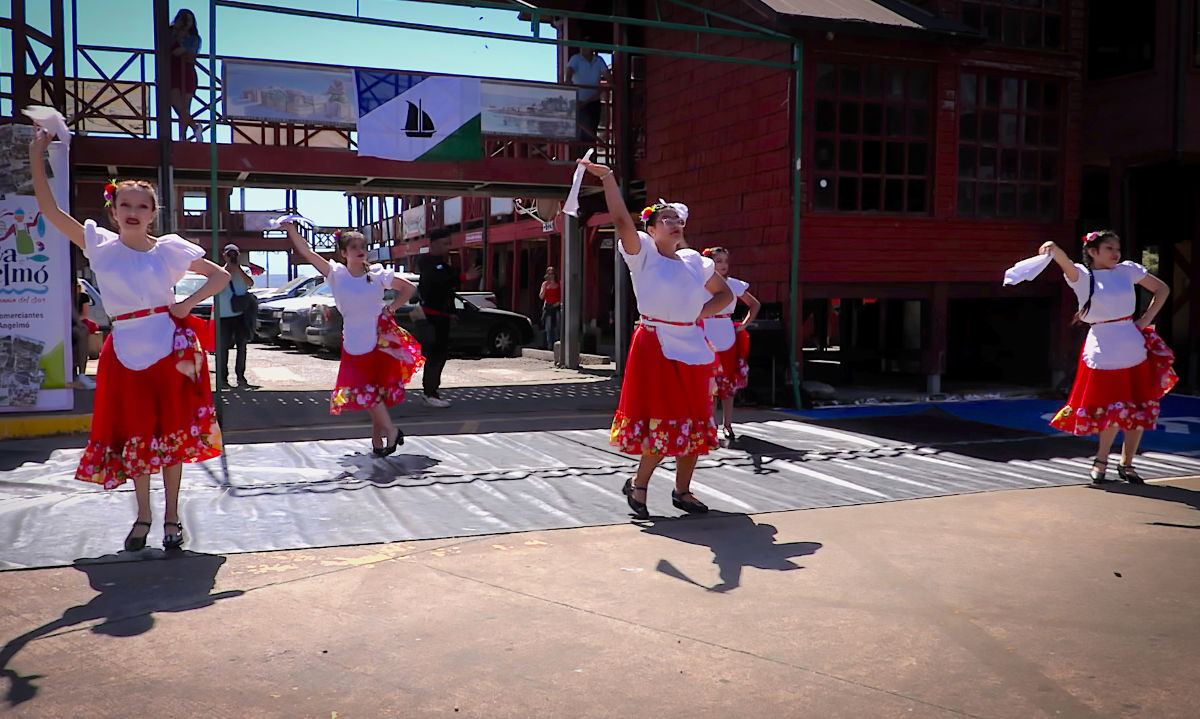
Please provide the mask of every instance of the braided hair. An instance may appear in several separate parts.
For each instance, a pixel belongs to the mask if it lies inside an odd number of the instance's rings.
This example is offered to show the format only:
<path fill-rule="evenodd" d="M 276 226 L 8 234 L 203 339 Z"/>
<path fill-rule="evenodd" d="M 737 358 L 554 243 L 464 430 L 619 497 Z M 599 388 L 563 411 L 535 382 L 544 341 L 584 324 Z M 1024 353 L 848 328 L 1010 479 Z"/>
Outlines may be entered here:
<path fill-rule="evenodd" d="M 1088 298 L 1074 317 L 1075 324 L 1081 322 L 1090 309 L 1095 289 L 1095 278 L 1092 257 L 1089 250 L 1096 249 L 1105 241 L 1111 238 L 1120 241 L 1118 235 L 1109 229 L 1100 231 L 1090 232 L 1082 238 L 1082 261 L 1088 271 L 1089 279 L 1089 287 Z"/>

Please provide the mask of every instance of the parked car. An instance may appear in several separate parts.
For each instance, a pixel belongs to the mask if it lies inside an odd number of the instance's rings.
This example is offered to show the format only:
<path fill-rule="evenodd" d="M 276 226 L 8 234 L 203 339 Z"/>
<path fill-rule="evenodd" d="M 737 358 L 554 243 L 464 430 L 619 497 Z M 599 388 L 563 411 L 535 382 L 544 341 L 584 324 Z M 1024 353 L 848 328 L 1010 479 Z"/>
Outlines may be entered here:
<path fill-rule="evenodd" d="M 518 353 L 520 347 L 533 341 L 534 332 L 531 320 L 524 315 L 495 308 L 491 292 L 457 293 L 455 299 L 456 321 L 450 325 L 450 352 L 474 355 L 512 356 Z M 314 303 L 310 308 L 306 338 L 309 343 L 320 349 L 336 352 L 340 349 L 342 330 L 342 318 L 330 296 L 329 301 Z M 419 297 L 415 296 L 395 313 L 397 323 L 421 340 L 425 339 L 413 316 L 419 305 Z M 390 289 L 385 294 L 385 301 L 390 301 L 394 295 Z"/>
<path fill-rule="evenodd" d="M 301 348 L 310 347 L 306 332 L 314 305 L 323 306 L 333 306 L 332 286 L 322 283 L 311 294 L 275 301 L 269 304 L 275 309 L 273 314 L 278 324 L 278 334 L 275 340 L 282 343 L 292 343 Z"/>
<path fill-rule="evenodd" d="M 101 295 L 98 289 L 84 278 L 77 278 L 77 285 L 80 291 L 88 295 L 90 302 L 88 309 L 88 318 L 97 324 L 101 333 L 108 333 L 111 329 L 111 320 L 104 307 Z"/>
<path fill-rule="evenodd" d="M 208 281 L 207 277 L 198 273 L 188 272 L 175 285 L 173 289 L 176 302 L 182 301 L 192 294 Z M 211 297 L 203 300 L 196 305 L 190 313 L 206 320 L 211 318 L 212 312 L 213 299 Z"/>
<path fill-rule="evenodd" d="M 310 295 L 323 285 L 325 278 L 320 274 L 312 276 L 295 278 L 279 288 L 264 289 L 261 293 L 258 293 L 259 303 L 255 329 L 256 339 L 266 342 L 275 341 L 279 336 L 279 322 L 282 316 L 281 301 Z"/>

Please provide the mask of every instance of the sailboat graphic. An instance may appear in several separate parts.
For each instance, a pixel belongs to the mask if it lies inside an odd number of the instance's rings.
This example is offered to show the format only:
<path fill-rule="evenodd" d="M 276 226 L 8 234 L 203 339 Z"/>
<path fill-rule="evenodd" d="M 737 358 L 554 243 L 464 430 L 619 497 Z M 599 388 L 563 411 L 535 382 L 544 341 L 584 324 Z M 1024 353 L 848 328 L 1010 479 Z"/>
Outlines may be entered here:
<path fill-rule="evenodd" d="M 419 98 L 418 103 L 414 105 L 411 101 L 406 101 L 408 105 L 408 112 L 407 121 L 404 129 L 405 133 L 408 137 L 426 138 L 432 137 L 435 131 L 435 127 L 431 117 L 423 111 L 423 104 Z"/>

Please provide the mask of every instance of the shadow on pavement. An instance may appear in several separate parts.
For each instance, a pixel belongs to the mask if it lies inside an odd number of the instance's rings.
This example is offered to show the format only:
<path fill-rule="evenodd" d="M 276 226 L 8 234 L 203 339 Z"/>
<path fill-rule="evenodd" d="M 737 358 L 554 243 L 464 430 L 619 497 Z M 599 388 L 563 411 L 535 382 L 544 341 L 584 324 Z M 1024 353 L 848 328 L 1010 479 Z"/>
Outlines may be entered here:
<path fill-rule="evenodd" d="M 11 707 L 35 698 L 39 688 L 33 682 L 43 675 L 22 675 L 8 666 L 15 655 L 31 642 L 56 632 L 88 622 L 102 620 L 90 631 L 114 637 L 133 637 L 153 629 L 155 612 L 178 612 L 210 606 L 217 600 L 240 596 L 241 590 L 212 594 L 217 574 L 226 558 L 220 556 L 190 553 L 169 557 L 160 551 L 145 550 L 141 552 L 76 559 L 74 568 L 87 574 L 90 586 L 99 593 L 86 604 L 66 609 L 60 618 L 42 625 L 6 642 L 0 650 L 0 675 L 10 680 L 6 700 Z M 149 557 L 156 557 L 162 561 L 138 561 Z"/>
<path fill-rule="evenodd" d="M 804 568 L 791 561 L 792 558 L 813 554 L 824 545 L 816 542 L 794 542 L 775 544 L 777 529 L 772 524 L 757 523 L 747 515 L 712 512 L 704 518 L 670 519 L 656 520 L 642 527 L 642 532 L 686 543 L 709 547 L 713 554 L 713 563 L 717 565 L 719 582 L 711 586 L 690 578 L 667 559 L 660 559 L 656 568 L 660 572 L 712 592 L 729 592 L 739 587 L 743 567 L 780 571 L 788 571 Z"/>
<path fill-rule="evenodd" d="M 1194 509 L 1200 510 L 1200 491 L 1169 485 L 1147 484 L 1139 485 L 1120 483 L 1091 485 L 1094 489 L 1099 489 L 1107 492 L 1172 502 L 1188 505 Z M 1200 529 L 1200 526 L 1160 522 L 1151 522 L 1153 525 Z"/>

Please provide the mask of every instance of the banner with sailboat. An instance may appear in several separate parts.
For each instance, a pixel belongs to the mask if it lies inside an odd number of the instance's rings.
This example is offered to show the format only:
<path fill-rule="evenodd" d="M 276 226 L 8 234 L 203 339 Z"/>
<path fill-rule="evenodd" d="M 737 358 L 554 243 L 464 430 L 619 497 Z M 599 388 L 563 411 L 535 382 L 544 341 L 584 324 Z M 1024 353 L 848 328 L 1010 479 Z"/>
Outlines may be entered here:
<path fill-rule="evenodd" d="M 375 73 L 360 71 L 358 75 L 359 90 L 358 155 L 405 161 L 453 161 L 482 159 L 481 108 L 480 96 L 481 82 L 478 78 L 458 76 L 392 74 L 385 82 Z"/>
<path fill-rule="evenodd" d="M 558 140 L 574 140 L 578 132 L 576 121 L 577 89 L 573 86 L 462 76 L 424 74 L 266 61 L 226 60 L 223 66 L 224 114 L 226 118 L 263 120 L 332 127 L 356 126 L 358 155 L 405 161 L 462 161 L 482 159 L 484 135 L 534 137 Z"/>

